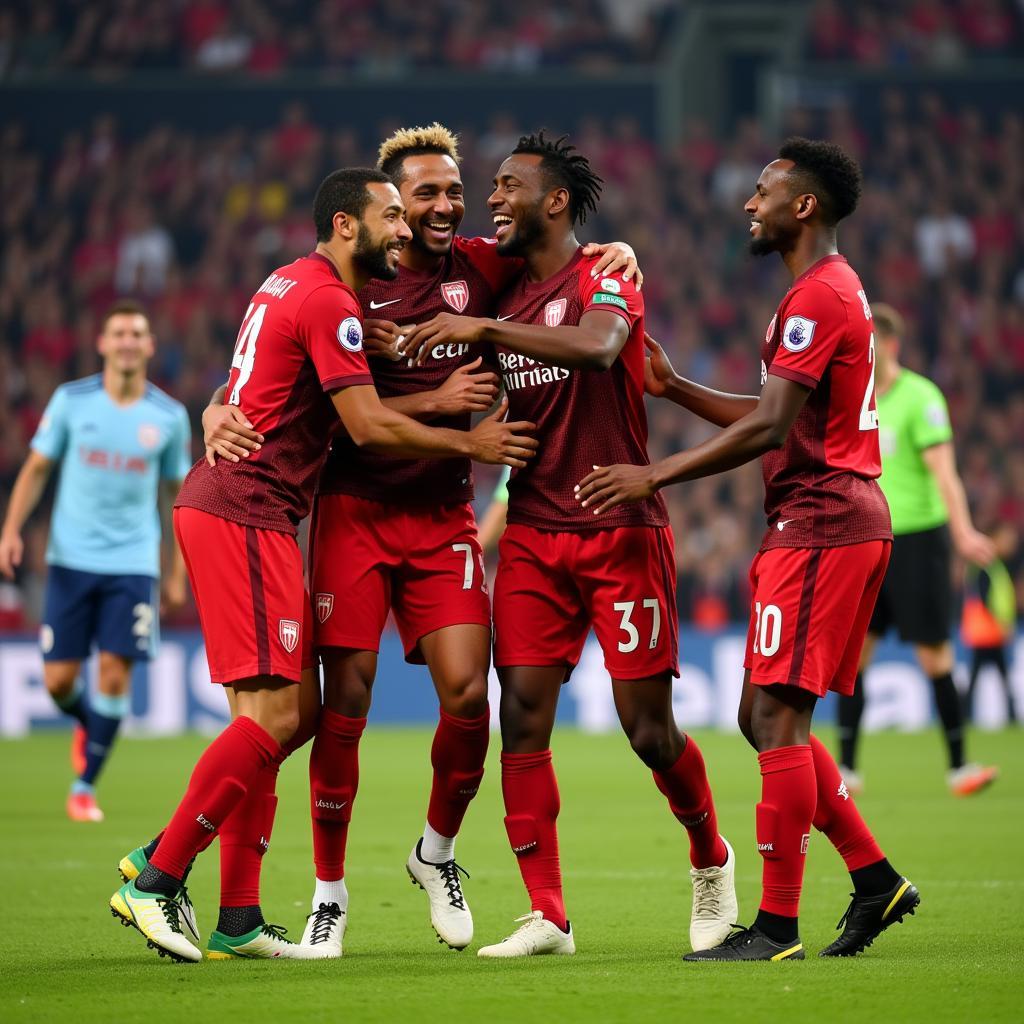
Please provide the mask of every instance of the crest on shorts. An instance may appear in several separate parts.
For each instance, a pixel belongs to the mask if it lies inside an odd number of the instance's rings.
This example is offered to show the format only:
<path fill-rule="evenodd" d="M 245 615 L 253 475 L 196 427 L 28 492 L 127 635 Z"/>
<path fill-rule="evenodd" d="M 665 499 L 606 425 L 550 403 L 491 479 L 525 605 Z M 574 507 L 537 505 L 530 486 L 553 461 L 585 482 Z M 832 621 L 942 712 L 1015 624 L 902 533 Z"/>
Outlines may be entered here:
<path fill-rule="evenodd" d="M 468 304 L 469 292 L 466 280 L 458 280 L 441 284 L 441 292 L 445 302 L 453 308 L 456 312 L 461 314 Z"/>
<path fill-rule="evenodd" d="M 567 301 L 564 297 L 547 303 L 544 310 L 544 321 L 546 326 L 551 327 L 556 327 L 562 322 L 567 308 Z"/>
<path fill-rule="evenodd" d="M 279 637 L 282 645 L 288 653 L 292 653 L 295 649 L 298 643 L 300 626 L 296 620 L 282 619 L 279 622 Z"/>
<path fill-rule="evenodd" d="M 322 624 L 329 618 L 333 610 L 334 596 L 332 593 L 323 593 L 315 593 L 315 605 L 318 621 Z"/>

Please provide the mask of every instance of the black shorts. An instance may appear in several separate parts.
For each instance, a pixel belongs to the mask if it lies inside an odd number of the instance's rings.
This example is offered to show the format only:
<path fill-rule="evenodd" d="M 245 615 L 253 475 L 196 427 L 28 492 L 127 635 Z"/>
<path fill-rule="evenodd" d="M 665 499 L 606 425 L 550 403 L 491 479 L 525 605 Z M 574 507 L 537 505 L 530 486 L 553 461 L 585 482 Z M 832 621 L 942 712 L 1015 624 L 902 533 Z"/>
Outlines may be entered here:
<path fill-rule="evenodd" d="M 894 627 L 903 642 L 933 646 L 946 642 L 951 638 L 953 603 L 950 536 L 946 524 L 929 530 L 895 536 L 889 564 L 869 627 L 869 633 L 881 636 Z"/>

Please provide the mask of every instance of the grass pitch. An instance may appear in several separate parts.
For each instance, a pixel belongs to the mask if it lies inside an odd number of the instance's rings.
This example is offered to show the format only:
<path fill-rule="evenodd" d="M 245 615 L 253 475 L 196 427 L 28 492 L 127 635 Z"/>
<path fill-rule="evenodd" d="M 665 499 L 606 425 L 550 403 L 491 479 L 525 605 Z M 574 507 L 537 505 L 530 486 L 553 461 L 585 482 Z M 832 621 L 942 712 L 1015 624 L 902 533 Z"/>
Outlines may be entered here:
<path fill-rule="evenodd" d="M 342 961 L 168 963 L 146 948 L 138 933 L 120 928 L 107 911 L 119 857 L 163 826 L 205 740 L 122 741 L 99 791 L 108 820 L 102 825 L 71 824 L 62 813 L 69 775 L 66 733 L 0 743 L 0 857 L 4 935 L 0 964 L 0 1021 L 26 1021 L 293 1021 L 672 1021 L 1019 1021 L 1024 994 L 1024 734 L 974 734 L 971 756 L 1002 765 L 1002 777 L 990 791 L 970 800 L 955 800 L 945 790 L 938 734 L 868 736 L 863 761 L 869 789 L 859 803 L 894 864 L 917 884 L 924 900 L 916 916 L 889 930 L 860 958 L 836 961 L 818 959 L 848 901 L 848 876 L 824 838 L 812 837 L 802 909 L 802 937 L 810 957 L 800 964 L 684 965 L 690 896 L 684 835 L 624 739 L 559 732 L 554 745 L 563 803 L 560 825 L 566 895 L 580 950 L 576 957 L 488 963 L 475 957 L 474 948 L 508 934 L 528 905 L 503 831 L 496 749 L 493 743 L 484 786 L 467 819 L 456 856 L 473 874 L 464 886 L 476 920 L 476 941 L 462 954 L 438 945 L 428 922 L 426 897 L 409 883 L 403 863 L 422 826 L 429 787 L 429 729 L 369 729 L 362 746 L 362 779 L 349 846 L 350 924 Z M 263 877 L 266 918 L 300 934 L 313 882 L 304 752 L 282 769 L 278 818 Z M 738 736 L 698 734 L 716 792 L 721 827 L 737 849 L 739 901 L 744 924 L 755 916 L 761 862 L 753 842 L 753 807 L 760 795 L 756 759 Z M 218 865 L 215 847 L 200 860 L 190 882 L 204 936 L 216 923 Z"/>

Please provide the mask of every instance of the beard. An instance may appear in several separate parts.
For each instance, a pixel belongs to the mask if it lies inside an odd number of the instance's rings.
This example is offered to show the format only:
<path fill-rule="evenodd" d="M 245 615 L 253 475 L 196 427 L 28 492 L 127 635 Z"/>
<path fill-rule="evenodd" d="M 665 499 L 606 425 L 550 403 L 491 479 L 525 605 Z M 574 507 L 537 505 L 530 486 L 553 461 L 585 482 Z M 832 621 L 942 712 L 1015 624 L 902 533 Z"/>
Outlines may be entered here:
<path fill-rule="evenodd" d="M 506 257 L 524 257 L 536 242 L 543 237 L 543 222 L 539 208 L 523 212 L 517 222 L 514 222 L 508 236 L 500 240 L 497 245 L 497 250 L 500 255 Z"/>
<path fill-rule="evenodd" d="M 777 226 L 769 235 L 766 230 L 764 223 L 762 221 L 760 237 L 751 239 L 748 248 L 751 255 L 756 256 L 765 256 L 775 252 L 784 253 L 791 249 L 799 231 L 798 227 L 789 232 Z"/>
<path fill-rule="evenodd" d="M 388 262 L 388 241 L 381 242 L 374 239 L 365 225 L 360 223 L 355 247 L 353 253 L 353 261 L 362 269 L 373 278 L 388 280 L 395 280 L 399 274 L 397 265 L 393 267 Z"/>

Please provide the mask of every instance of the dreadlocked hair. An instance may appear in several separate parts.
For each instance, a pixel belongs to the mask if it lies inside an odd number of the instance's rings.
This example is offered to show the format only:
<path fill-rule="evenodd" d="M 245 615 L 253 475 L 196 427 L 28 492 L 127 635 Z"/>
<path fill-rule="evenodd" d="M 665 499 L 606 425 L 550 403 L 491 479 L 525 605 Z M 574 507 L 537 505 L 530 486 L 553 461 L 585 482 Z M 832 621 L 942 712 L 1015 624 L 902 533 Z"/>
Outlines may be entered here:
<path fill-rule="evenodd" d="M 592 169 L 586 157 L 576 152 L 574 146 L 566 142 L 567 134 L 555 140 L 545 138 L 545 129 L 534 134 L 522 136 L 512 154 L 527 154 L 540 156 L 542 169 L 547 183 L 554 187 L 564 187 L 569 193 L 569 207 L 572 223 L 584 223 L 589 212 L 596 212 L 602 189 L 603 180 Z"/>
<path fill-rule="evenodd" d="M 826 224 L 833 226 L 853 212 L 858 203 L 862 188 L 862 176 L 859 164 L 838 145 L 820 140 L 811 140 L 800 137 L 791 137 L 784 142 L 779 151 L 779 157 L 794 162 L 793 172 L 798 178 L 798 188 L 815 194 L 821 207 Z"/>
<path fill-rule="evenodd" d="M 399 129 L 382 142 L 379 149 L 377 167 L 391 178 L 396 185 L 400 185 L 403 178 L 403 162 L 407 157 L 420 155 L 435 154 L 447 156 L 457 163 L 459 162 L 458 143 L 458 136 L 435 120 L 431 125 Z"/>

